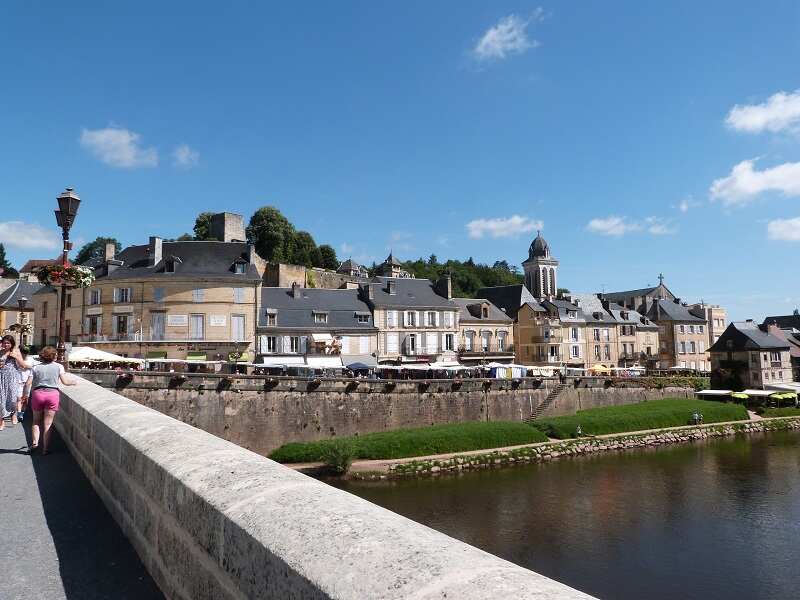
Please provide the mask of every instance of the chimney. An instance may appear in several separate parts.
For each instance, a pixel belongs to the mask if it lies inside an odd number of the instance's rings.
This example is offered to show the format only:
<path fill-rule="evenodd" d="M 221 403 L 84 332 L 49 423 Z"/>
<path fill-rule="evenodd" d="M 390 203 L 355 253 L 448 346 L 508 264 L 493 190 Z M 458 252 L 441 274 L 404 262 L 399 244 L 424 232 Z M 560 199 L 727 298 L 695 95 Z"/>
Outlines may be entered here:
<path fill-rule="evenodd" d="M 226 242 L 244 242 L 246 239 L 244 223 L 242 215 L 226 212 L 212 215 L 210 225 L 209 232 L 211 237 L 219 241 Z"/>
<path fill-rule="evenodd" d="M 672 301 L 676 304 L 680 305 L 681 301 L 681 299 L 680 298 L 676 298 Z"/>
<path fill-rule="evenodd" d="M 391 279 L 387 279 L 387 293 L 390 295 L 396 295 L 396 282 Z"/>
<path fill-rule="evenodd" d="M 374 300 L 374 291 L 372 285 L 367 283 L 360 287 L 362 297 L 369 301 Z"/>
<path fill-rule="evenodd" d="M 578 298 L 574 298 L 572 301 L 572 302 L 576 307 L 580 307 L 581 303 L 580 299 Z"/>
<path fill-rule="evenodd" d="M 435 292 L 439 295 L 449 300 L 452 299 L 452 281 L 450 273 L 443 273 L 439 278 L 436 283 L 434 287 Z"/>
<path fill-rule="evenodd" d="M 292 282 L 291 291 L 291 296 L 296 299 L 300 297 L 301 293 L 300 291 L 301 289 L 297 282 Z"/>
<path fill-rule="evenodd" d="M 149 238 L 148 259 L 148 264 L 152 267 L 159 263 L 162 259 L 162 240 L 160 237 L 152 236 Z"/>
<path fill-rule="evenodd" d="M 105 244 L 104 261 L 114 260 L 116 252 L 116 247 L 115 243 L 111 242 Z"/>

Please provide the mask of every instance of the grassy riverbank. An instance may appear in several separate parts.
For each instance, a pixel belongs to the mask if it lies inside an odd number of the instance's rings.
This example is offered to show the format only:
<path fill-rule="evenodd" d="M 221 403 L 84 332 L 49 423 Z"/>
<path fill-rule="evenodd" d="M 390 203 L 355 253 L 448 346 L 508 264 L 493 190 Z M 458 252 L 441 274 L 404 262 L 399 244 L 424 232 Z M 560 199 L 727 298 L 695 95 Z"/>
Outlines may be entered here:
<path fill-rule="evenodd" d="M 597 435 L 690 425 L 693 413 L 698 412 L 702 414 L 704 423 L 713 423 L 748 419 L 747 411 L 742 405 L 712 401 L 688 399 L 666 399 L 649 401 L 630 405 L 606 407 L 581 411 L 575 415 L 537 419 L 532 425 L 550 437 L 564 439 L 576 437 L 576 428 L 580 425 L 583 435 Z"/>
<path fill-rule="evenodd" d="M 771 408 L 764 410 L 761 416 L 766 417 L 764 418 L 781 417 L 796 416 L 800 415 L 800 408 L 790 407 L 785 407 L 783 408 Z"/>
<path fill-rule="evenodd" d="M 401 458 L 485 449 L 547 441 L 547 437 L 539 430 L 520 422 L 467 422 L 462 423 L 396 430 L 314 442 L 285 444 L 270 454 L 270 458 L 279 462 L 292 463 L 326 461 L 331 449 L 346 446 L 356 460 Z"/>

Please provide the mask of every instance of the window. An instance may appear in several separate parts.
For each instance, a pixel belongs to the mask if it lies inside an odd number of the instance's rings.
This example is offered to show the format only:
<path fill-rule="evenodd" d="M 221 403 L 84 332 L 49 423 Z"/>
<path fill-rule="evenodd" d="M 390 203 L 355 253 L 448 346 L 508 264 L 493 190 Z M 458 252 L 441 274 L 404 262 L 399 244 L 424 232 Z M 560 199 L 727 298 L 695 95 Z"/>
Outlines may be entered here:
<path fill-rule="evenodd" d="M 779 371 L 778 373 L 779 379 L 783 379 L 783 371 Z"/>
<path fill-rule="evenodd" d="M 232 339 L 235 341 L 240 341 L 245 340 L 245 315 L 231 315 L 231 327 Z"/>
<path fill-rule="evenodd" d="M 687 342 L 684 341 L 680 342 L 680 352 L 681 354 L 685 354 L 686 352 L 686 343 Z"/>
<path fill-rule="evenodd" d="M 701 353 L 705 352 L 705 343 L 702 341 L 700 341 L 699 344 L 699 352 Z"/>
<path fill-rule="evenodd" d="M 151 339 L 156 340 L 163 340 L 165 333 L 165 312 L 151 312 Z"/>
<path fill-rule="evenodd" d="M 426 313 L 426 326 L 429 327 L 435 327 L 437 322 L 436 313 L 431 311 Z"/>
<path fill-rule="evenodd" d="M 487 319 L 489 315 L 488 314 L 489 312 L 488 307 L 484 306 L 482 308 L 482 318 Z"/>
<path fill-rule="evenodd" d="M 754 365 L 758 365 L 759 361 L 759 357 L 758 353 L 755 353 L 751 354 L 751 363 Z"/>
<path fill-rule="evenodd" d="M 611 357 L 610 352 L 610 346 L 608 345 L 604 345 L 604 359 L 606 360 L 610 360 Z"/>
<path fill-rule="evenodd" d="M 698 325 L 698 333 L 703 334 L 704 332 L 704 326 L 702 325 Z"/>
<path fill-rule="evenodd" d="M 594 355 L 595 359 L 600 360 L 601 356 L 601 349 L 600 345 L 595 345 L 594 348 Z"/>
<path fill-rule="evenodd" d="M 571 348 L 571 354 L 572 358 L 579 358 L 580 356 L 580 347 L 576 345 L 572 345 Z"/>
<path fill-rule="evenodd" d="M 101 335 L 101 326 L 102 320 L 101 316 L 97 315 L 92 315 L 87 318 L 87 333 L 91 335 Z"/>
<path fill-rule="evenodd" d="M 454 347 L 454 335 L 452 334 L 445 334 L 444 339 L 444 350 L 449 351 L 453 351 Z"/>
<path fill-rule="evenodd" d="M 603 341 L 609 341 L 610 339 L 610 331 L 608 328 L 604 328 L 603 331 Z"/>
<path fill-rule="evenodd" d="M 696 352 L 696 343 L 693 341 L 691 341 L 689 345 L 690 351 L 690 353 L 695 354 Z"/>
<path fill-rule="evenodd" d="M 328 314 L 326 313 L 322 313 L 316 312 L 313 314 L 314 318 L 314 323 L 317 324 L 326 324 L 328 321 Z"/>
<path fill-rule="evenodd" d="M 439 333 L 430 333 L 430 332 L 424 335 L 425 340 L 426 350 L 428 354 L 436 354 L 438 351 Z"/>
<path fill-rule="evenodd" d="M 160 303 L 164 301 L 165 291 L 163 287 L 153 287 L 153 302 Z"/>
<path fill-rule="evenodd" d="M 404 314 L 404 325 L 407 327 L 412 327 L 416 326 L 416 312 L 412 311 L 405 311 Z"/>
<path fill-rule="evenodd" d="M 131 288 L 114 288 L 114 303 L 127 303 L 131 302 L 132 296 L 131 292 Z"/>
<path fill-rule="evenodd" d="M 696 370 L 696 363 L 695 361 L 691 361 L 690 366 L 692 370 Z"/>
<path fill-rule="evenodd" d="M 695 333 L 695 327 L 694 325 L 690 325 L 688 327 L 690 335 Z"/>
<path fill-rule="evenodd" d="M 443 315 L 444 326 L 448 328 L 454 327 L 454 313 L 452 312 L 444 312 Z"/>
<path fill-rule="evenodd" d="M 406 346 L 409 353 L 414 353 L 416 350 L 416 336 L 412 334 L 406 337 Z"/>
<path fill-rule="evenodd" d="M 234 303 L 244 303 L 245 299 L 244 288 L 233 288 L 233 299 Z"/>
<path fill-rule="evenodd" d="M 398 311 L 394 310 L 390 310 L 386 312 L 387 322 L 387 327 L 397 327 L 398 321 Z"/>
<path fill-rule="evenodd" d="M 357 314 L 357 322 L 360 323 L 369 323 L 370 321 L 370 315 L 365 313 L 361 314 Z"/>
<path fill-rule="evenodd" d="M 596 328 L 593 331 L 593 337 L 594 341 L 600 341 L 600 329 Z"/>
<path fill-rule="evenodd" d="M 95 289 L 90 290 L 89 305 L 99 305 L 101 302 L 101 289 Z"/>
<path fill-rule="evenodd" d="M 300 344 L 300 337 L 296 336 L 291 336 L 289 339 L 290 342 L 289 347 L 290 345 L 289 351 L 292 353 L 299 353 L 301 345 Z"/>
<path fill-rule="evenodd" d="M 244 274 L 246 271 L 246 264 L 242 262 L 236 262 L 234 266 L 234 272 L 237 274 Z"/>
<path fill-rule="evenodd" d="M 490 332 L 481 332 L 481 348 L 482 352 L 488 352 L 490 344 L 490 340 L 491 334 Z"/>
<path fill-rule="evenodd" d="M 198 340 L 204 339 L 204 314 L 191 314 L 189 317 L 189 339 Z"/>
<path fill-rule="evenodd" d="M 475 335 L 473 331 L 465 331 L 465 350 L 469 352 L 473 350 L 473 340 Z"/>
<path fill-rule="evenodd" d="M 42 309 L 41 313 L 43 318 L 47 318 L 48 316 L 48 302 L 43 302 L 42 305 Z"/>
<path fill-rule="evenodd" d="M 194 289 L 192 292 L 192 301 L 195 303 L 199 303 L 204 301 L 204 290 L 202 289 Z"/>
<path fill-rule="evenodd" d="M 113 336 L 124 337 L 128 334 L 128 330 L 130 322 L 129 315 L 116 315 L 112 321 L 113 325 Z"/>
<path fill-rule="evenodd" d="M 660 350 L 662 351 L 666 351 L 667 349 L 667 343 L 664 341 L 660 341 Z"/>
<path fill-rule="evenodd" d="M 679 331 L 681 334 L 685 333 L 685 326 L 683 325 L 679 325 Z"/>
<path fill-rule="evenodd" d="M 262 345 L 262 352 L 269 353 L 275 353 L 277 346 L 277 338 L 274 336 L 263 336 L 264 342 Z"/>
<path fill-rule="evenodd" d="M 70 292 L 66 297 L 66 306 L 67 308 L 72 307 L 72 295 Z"/>
<path fill-rule="evenodd" d="M 571 340 L 574 341 L 578 341 L 579 339 L 579 331 L 577 327 L 572 327 L 571 330 Z"/>
<path fill-rule="evenodd" d="M 577 311 L 569 310 L 567 310 L 567 318 L 568 318 L 572 319 L 577 318 Z"/>
<path fill-rule="evenodd" d="M 505 351 L 505 346 L 506 346 L 505 342 L 507 333 L 503 331 L 504 332 L 498 332 L 497 337 L 498 342 L 497 344 L 498 348 L 497 349 L 501 352 Z"/>
<path fill-rule="evenodd" d="M 267 312 L 266 317 L 267 322 L 267 326 L 276 326 L 277 324 L 277 313 L 275 312 Z"/>
<path fill-rule="evenodd" d="M 174 260 L 167 260 L 165 264 L 165 272 L 168 273 L 174 273 L 176 269 L 176 261 Z"/>
<path fill-rule="evenodd" d="M 680 367 L 681 366 L 682 368 L 686 368 L 687 366 L 687 365 L 686 361 L 681 361 Z"/>
<path fill-rule="evenodd" d="M 771 352 L 770 356 L 772 362 L 781 362 L 781 356 L 780 352 Z"/>

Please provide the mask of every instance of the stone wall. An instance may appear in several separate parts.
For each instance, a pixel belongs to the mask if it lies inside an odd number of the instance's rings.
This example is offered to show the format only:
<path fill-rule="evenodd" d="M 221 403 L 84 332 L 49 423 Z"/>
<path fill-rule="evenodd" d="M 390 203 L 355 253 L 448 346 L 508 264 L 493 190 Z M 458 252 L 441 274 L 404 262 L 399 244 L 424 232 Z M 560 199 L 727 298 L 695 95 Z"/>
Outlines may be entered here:
<path fill-rule="evenodd" d="M 556 381 L 527 379 L 519 381 L 474 379 L 456 383 L 451 380 L 403 381 L 396 382 L 336 379 L 313 380 L 243 376 L 186 375 L 185 381 L 176 380 L 173 375 L 136 373 L 130 381 L 119 378 L 115 372 L 85 372 L 88 379 L 106 387 L 113 388 L 126 397 L 256 452 L 266 455 L 288 441 L 308 441 L 409 427 L 470 421 L 518 421 L 526 418 L 546 399 Z M 577 410 L 674 397 L 693 397 L 693 390 L 678 388 L 653 389 L 604 387 L 604 380 L 585 378 L 571 383 L 544 412 L 543 416 L 574 414 Z"/>
<path fill-rule="evenodd" d="M 62 389 L 62 408 L 55 421 L 62 438 L 168 600 L 252 600 L 272 598 L 332 598 L 360 600 L 366 598 L 563 599 L 589 596 L 484 552 L 347 493 L 310 478 L 203 431 L 149 409 L 82 379 L 77 386 Z"/>

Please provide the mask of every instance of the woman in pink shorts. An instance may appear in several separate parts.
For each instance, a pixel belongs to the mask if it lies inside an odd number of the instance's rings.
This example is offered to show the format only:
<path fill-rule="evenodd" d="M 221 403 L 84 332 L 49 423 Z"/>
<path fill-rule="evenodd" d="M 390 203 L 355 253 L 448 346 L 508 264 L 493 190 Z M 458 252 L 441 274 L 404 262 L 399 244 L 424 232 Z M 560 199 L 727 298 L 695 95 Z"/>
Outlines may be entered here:
<path fill-rule="evenodd" d="M 57 384 L 72 385 L 76 383 L 68 378 L 62 365 L 53 361 L 57 354 L 56 349 L 51 346 L 45 346 L 39 353 L 40 364 L 34 366 L 32 370 L 32 387 L 30 402 L 33 416 L 31 452 L 39 447 L 40 427 L 42 431 L 43 445 L 42 455 L 47 455 L 50 439 L 51 430 L 55 414 L 59 410 L 60 394 Z"/>

